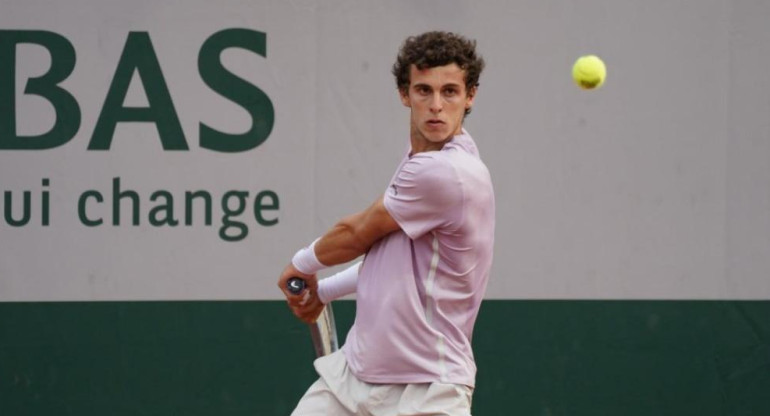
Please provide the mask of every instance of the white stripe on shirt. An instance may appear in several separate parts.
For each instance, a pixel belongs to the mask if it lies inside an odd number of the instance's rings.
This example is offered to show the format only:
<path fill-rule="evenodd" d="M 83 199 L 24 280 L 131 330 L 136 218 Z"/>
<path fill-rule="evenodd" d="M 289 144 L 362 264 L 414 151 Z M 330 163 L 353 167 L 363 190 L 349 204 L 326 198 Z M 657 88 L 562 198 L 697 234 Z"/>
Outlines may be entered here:
<path fill-rule="evenodd" d="M 433 291 L 434 291 L 435 280 L 438 264 L 440 258 L 439 253 L 439 244 L 437 236 L 434 231 L 432 245 L 433 255 L 431 260 L 430 269 L 427 277 L 427 281 L 425 285 L 426 289 L 426 299 L 425 314 L 427 323 L 433 328 L 433 312 L 435 303 Z M 437 342 L 437 349 L 439 357 L 438 365 L 439 367 L 439 375 L 442 382 L 445 378 L 446 369 L 445 366 L 445 351 L 444 336 L 440 332 Z"/>

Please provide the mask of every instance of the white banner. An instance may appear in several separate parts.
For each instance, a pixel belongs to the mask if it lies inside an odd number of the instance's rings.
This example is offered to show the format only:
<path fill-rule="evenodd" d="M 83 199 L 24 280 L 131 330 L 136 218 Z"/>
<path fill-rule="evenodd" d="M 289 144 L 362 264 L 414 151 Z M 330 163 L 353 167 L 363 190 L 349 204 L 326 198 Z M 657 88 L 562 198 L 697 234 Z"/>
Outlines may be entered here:
<path fill-rule="evenodd" d="M 589 1 L 578 4 L 534 0 L 522 2 L 425 1 L 364 2 L 358 1 L 72 1 L 0 0 L 0 301 L 107 300 L 279 299 L 275 280 L 296 249 L 309 242 L 343 216 L 362 209 L 380 195 L 408 144 L 408 111 L 399 102 L 390 68 L 405 36 L 436 29 L 459 32 L 478 40 L 478 49 L 487 61 L 474 111 L 466 123 L 492 173 L 497 195 L 496 254 L 487 298 L 718 298 L 765 299 L 770 297 L 770 143 L 770 51 L 769 6 L 712 0 L 685 4 Z M 597 91 L 580 91 L 569 78 L 572 61 L 586 53 L 600 54 L 608 65 L 607 83 Z"/>

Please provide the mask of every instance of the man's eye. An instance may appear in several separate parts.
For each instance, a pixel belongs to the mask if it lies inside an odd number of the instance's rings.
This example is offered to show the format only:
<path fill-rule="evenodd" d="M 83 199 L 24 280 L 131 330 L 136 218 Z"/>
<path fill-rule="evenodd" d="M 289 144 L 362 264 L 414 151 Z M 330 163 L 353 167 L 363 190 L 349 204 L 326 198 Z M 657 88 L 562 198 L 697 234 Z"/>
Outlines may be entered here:
<path fill-rule="evenodd" d="M 444 93 L 449 96 L 453 96 L 457 94 L 457 90 L 453 89 L 449 88 L 451 89 L 446 89 Z"/>

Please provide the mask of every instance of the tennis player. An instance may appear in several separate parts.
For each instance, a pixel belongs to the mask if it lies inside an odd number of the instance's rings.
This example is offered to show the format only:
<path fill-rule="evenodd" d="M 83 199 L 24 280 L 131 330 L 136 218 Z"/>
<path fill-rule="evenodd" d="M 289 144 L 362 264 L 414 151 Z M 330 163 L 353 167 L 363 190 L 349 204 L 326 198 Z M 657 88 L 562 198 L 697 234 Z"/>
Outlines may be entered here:
<path fill-rule="evenodd" d="M 393 68 L 401 101 L 410 111 L 410 149 L 401 162 L 384 194 L 364 211 L 346 217 L 310 245 L 298 251 L 277 281 L 295 315 L 305 322 L 313 322 L 327 302 L 354 292 L 357 296 L 356 319 L 340 351 L 314 361 L 320 378 L 311 386 L 291 414 L 301 416 L 328 415 L 470 415 L 476 370 L 471 343 L 473 328 L 486 287 L 492 260 L 495 216 L 494 194 L 489 172 L 480 158 L 476 144 L 462 124 L 472 108 L 484 62 L 475 50 L 476 42 L 448 32 L 430 32 L 405 39 Z M 323 268 L 348 262 L 365 254 L 363 261 L 318 283 L 316 273 Z M 309 295 L 292 295 L 286 288 L 286 281 L 295 275 L 307 280 Z"/>

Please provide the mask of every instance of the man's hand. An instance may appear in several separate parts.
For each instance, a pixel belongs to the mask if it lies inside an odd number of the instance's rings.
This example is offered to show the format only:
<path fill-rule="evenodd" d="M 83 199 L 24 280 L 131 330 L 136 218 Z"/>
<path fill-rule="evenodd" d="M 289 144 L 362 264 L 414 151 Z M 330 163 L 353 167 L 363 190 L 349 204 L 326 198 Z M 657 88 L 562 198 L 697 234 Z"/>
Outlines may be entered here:
<path fill-rule="evenodd" d="M 287 298 L 287 302 L 294 315 L 301 320 L 309 324 L 315 322 L 323 310 L 324 306 L 317 294 L 318 288 L 318 283 L 316 275 L 308 275 L 300 272 L 290 263 L 284 270 L 278 281 L 278 286 Z M 290 292 L 287 287 L 287 281 L 293 277 L 298 277 L 304 280 L 306 284 L 306 288 L 301 294 L 295 295 Z"/>

